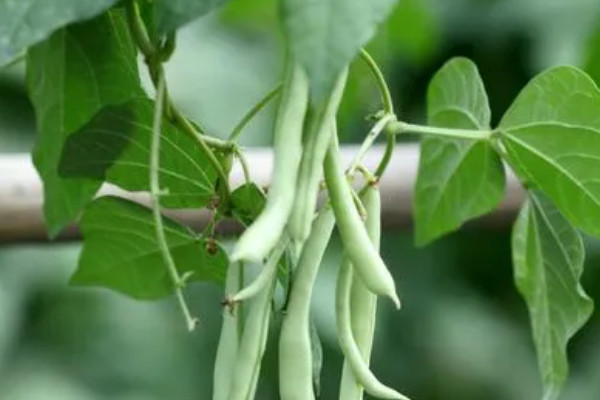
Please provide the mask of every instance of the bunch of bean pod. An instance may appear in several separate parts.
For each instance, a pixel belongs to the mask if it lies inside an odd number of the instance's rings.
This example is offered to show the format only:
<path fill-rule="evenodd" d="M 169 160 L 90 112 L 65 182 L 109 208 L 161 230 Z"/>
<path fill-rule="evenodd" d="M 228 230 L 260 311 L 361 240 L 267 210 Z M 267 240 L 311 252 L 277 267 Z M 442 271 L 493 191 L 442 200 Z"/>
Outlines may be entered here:
<path fill-rule="evenodd" d="M 279 387 L 281 400 L 315 400 L 310 328 L 310 307 L 313 288 L 322 259 L 336 225 L 345 251 L 339 273 L 336 292 L 336 321 L 339 343 L 345 358 L 340 386 L 340 400 L 361 400 L 364 391 L 377 398 L 406 400 L 408 398 L 381 383 L 368 368 L 374 332 L 377 296 L 382 295 L 391 299 L 396 307 L 400 307 L 393 278 L 379 254 L 380 220 L 380 198 L 376 179 L 371 179 L 358 197 L 354 192 L 341 160 L 338 145 L 336 116 L 347 78 L 347 67 L 340 73 L 332 90 L 321 102 L 311 102 L 309 81 L 302 67 L 291 59 L 286 66 L 280 101 L 274 125 L 274 141 L 275 159 L 272 182 L 263 211 L 239 238 L 232 253 L 226 288 L 226 304 L 215 366 L 213 400 L 254 400 L 273 309 L 273 295 L 278 282 L 278 263 L 288 248 L 294 250 L 295 265 L 289 270 L 290 282 L 279 340 Z M 245 287 L 240 266 L 242 262 L 262 263 L 262 271 Z M 323 175 L 328 197 L 318 210 L 317 201 Z M 366 211 L 366 217 L 358 210 Z"/>

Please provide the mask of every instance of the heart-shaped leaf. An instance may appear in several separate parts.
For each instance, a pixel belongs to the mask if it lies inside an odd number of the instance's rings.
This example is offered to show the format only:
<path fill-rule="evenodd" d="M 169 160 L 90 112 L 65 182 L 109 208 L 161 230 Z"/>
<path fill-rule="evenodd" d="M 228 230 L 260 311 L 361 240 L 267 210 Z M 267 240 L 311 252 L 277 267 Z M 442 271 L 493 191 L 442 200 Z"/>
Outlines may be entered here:
<path fill-rule="evenodd" d="M 45 39 L 58 29 L 68 24 L 92 18 L 100 14 L 112 6 L 117 0 L 46 0 L 42 1 L 34 0 L 0 0 L 0 66 L 8 62 L 29 46 Z"/>
<path fill-rule="evenodd" d="M 73 177 L 84 177 L 108 181 L 130 191 L 149 191 L 149 160 L 153 113 L 153 103 L 150 99 L 140 98 L 115 106 L 108 106 L 101 110 L 91 121 L 69 137 L 65 144 L 59 170 L 62 176 Z M 202 207 L 209 203 L 214 196 L 217 174 L 205 154 L 191 137 L 164 119 L 162 126 L 159 180 L 161 188 L 165 193 L 161 198 L 161 204 L 166 207 L 187 208 Z"/>
<path fill-rule="evenodd" d="M 391 11 L 397 0 L 282 0 L 282 16 L 284 28 L 293 53 L 306 70 L 311 82 L 311 94 L 316 103 L 325 97 L 333 88 L 336 80 L 343 69 L 358 52 L 361 47 L 374 35 L 377 27 Z"/>
<path fill-rule="evenodd" d="M 130 39 L 124 16 L 118 11 L 112 11 L 91 21 L 73 25 L 58 31 L 49 38 L 30 49 L 27 62 L 27 79 L 29 94 L 35 109 L 39 136 L 36 143 L 33 155 L 34 164 L 44 183 L 45 202 L 44 207 L 46 221 L 51 236 L 55 235 L 69 222 L 75 219 L 100 186 L 100 181 L 89 179 L 63 179 L 58 174 L 58 167 L 64 142 L 68 136 L 86 123 L 105 105 L 120 103 L 141 93 L 136 58 L 136 50 Z"/>
<path fill-rule="evenodd" d="M 583 271 L 584 249 L 580 235 L 560 213 L 548 198 L 539 192 L 531 192 L 520 213 L 513 230 L 512 243 L 515 282 L 528 307 L 532 324 L 533 336 L 538 356 L 538 361 L 544 386 L 544 400 L 552 400 L 556 399 L 566 379 L 568 371 L 568 362 L 566 354 L 567 342 L 583 325 L 591 315 L 594 303 L 584 292 L 579 281 Z"/>
<path fill-rule="evenodd" d="M 138 299 L 156 299 L 167 296 L 173 292 L 174 286 L 163 260 L 156 238 L 155 224 L 151 210 L 138 204 L 121 198 L 108 196 L 95 199 L 85 210 L 81 223 L 84 240 L 78 268 L 71 279 L 71 284 L 86 286 L 102 286 Z M 180 275 L 189 274 L 189 281 L 211 281 L 219 283 L 224 282 L 228 261 L 226 254 L 221 248 L 213 242 L 198 238 L 185 227 L 170 219 L 163 218 L 164 229 L 168 246 Z"/>
<path fill-rule="evenodd" d="M 506 158 L 511 166 L 526 184 L 540 189 L 552 198 L 553 202 L 570 221 L 577 227 L 592 235 L 600 236 L 600 92 L 592 80 L 583 72 L 573 67 L 556 67 L 542 73 L 533 79 L 522 91 L 504 116 L 498 128 L 500 139 L 506 151 Z"/>
<path fill-rule="evenodd" d="M 421 144 L 421 154 L 413 205 L 415 216 L 416 244 L 423 245 L 446 233 L 459 228 L 465 221 L 486 213 L 496 207 L 502 197 L 504 188 L 504 169 L 501 161 L 489 142 L 464 139 L 453 139 L 433 137 L 425 137 Z M 476 66 L 469 60 L 462 58 L 455 58 L 444 65 L 431 81 L 428 92 L 428 121 L 430 125 L 439 127 L 490 130 L 490 111 L 487 95 Z"/>

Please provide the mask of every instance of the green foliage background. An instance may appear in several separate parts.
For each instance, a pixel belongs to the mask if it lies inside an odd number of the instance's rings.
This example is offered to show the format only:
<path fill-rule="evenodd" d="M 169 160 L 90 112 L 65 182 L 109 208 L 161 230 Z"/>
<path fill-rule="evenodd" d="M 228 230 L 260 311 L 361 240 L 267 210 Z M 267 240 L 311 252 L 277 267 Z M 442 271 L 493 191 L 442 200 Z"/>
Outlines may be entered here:
<path fill-rule="evenodd" d="M 184 332 L 178 311 L 171 300 L 145 304 L 99 289 L 72 289 L 66 284 L 76 265 L 77 243 L 45 246 L 5 246 L 0 248 L 0 400 L 97 400 L 209 399 L 212 367 L 220 323 L 220 288 L 210 284 L 191 285 L 190 302 L 202 317 L 202 327 L 191 336 Z M 392 269 L 405 306 L 398 315 L 386 304 L 381 304 L 372 365 L 377 376 L 418 400 L 537 399 L 540 388 L 526 308 L 513 285 L 510 249 L 510 225 L 482 230 L 474 224 L 421 250 L 413 246 L 412 231 L 385 232 L 381 250 Z M 545 67 L 566 63 L 582 66 L 600 83 L 600 4 L 593 0 L 403 0 L 369 48 L 383 67 L 392 88 L 398 114 L 407 121 L 424 121 L 427 82 L 450 56 L 466 56 L 475 61 L 486 84 L 494 118 L 500 117 L 527 80 Z M 275 0 L 232 0 L 225 9 L 185 28 L 180 34 L 177 53 L 166 67 L 173 97 L 186 113 L 204 122 L 211 133 L 224 136 L 250 106 L 276 83 L 281 45 L 275 12 Z M 22 64 L 0 71 L 0 152 L 31 151 L 34 135 L 34 116 L 25 92 Z M 333 245 L 315 293 L 317 326 L 325 347 L 321 399 L 336 399 L 341 359 L 332 326 L 334 277 L 339 261 L 339 246 Z M 572 374 L 562 399 L 596 400 L 600 385 L 595 378 L 600 372 L 600 322 L 596 314 L 571 344 Z M 379 97 L 364 66 L 355 64 L 341 111 L 340 131 L 347 141 L 358 141 L 368 128 L 362 116 L 375 110 Z M 594 298 L 600 291 L 600 247 L 596 241 L 586 240 L 587 258 L 583 285 Z M 269 347 L 258 398 L 275 400 L 277 375 L 274 347 Z M 268 145 L 270 116 L 268 112 L 252 123 L 244 138 L 247 145 Z M 389 171 L 402 179 L 402 171 Z"/>

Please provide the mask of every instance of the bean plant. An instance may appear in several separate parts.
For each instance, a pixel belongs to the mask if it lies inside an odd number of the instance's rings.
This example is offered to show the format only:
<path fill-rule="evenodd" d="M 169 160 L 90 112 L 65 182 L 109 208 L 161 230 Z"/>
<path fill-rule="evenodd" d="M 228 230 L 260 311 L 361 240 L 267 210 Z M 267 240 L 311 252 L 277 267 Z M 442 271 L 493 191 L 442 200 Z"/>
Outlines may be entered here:
<path fill-rule="evenodd" d="M 396 0 L 280 0 L 279 15 L 285 40 L 281 83 L 254 106 L 229 135 L 210 135 L 201 122 L 188 119 L 171 99 L 163 67 L 176 49 L 176 34 L 179 27 L 221 6 L 226 0 L 19 0 L 0 0 L 0 65 L 26 54 L 28 93 L 35 109 L 39 134 L 32 159 L 44 185 L 44 213 L 51 238 L 76 220 L 83 235 L 83 247 L 71 285 L 105 287 L 142 301 L 174 296 L 189 331 L 203 325 L 186 301 L 185 289 L 196 281 L 210 281 L 223 286 L 223 320 L 214 370 L 213 400 L 254 400 L 273 314 L 283 315 L 279 343 L 279 388 L 281 400 L 308 400 L 318 398 L 314 383 L 319 374 L 310 309 L 312 292 L 324 252 L 336 227 L 343 245 L 343 262 L 339 269 L 335 299 L 335 325 L 344 359 L 339 399 L 362 399 L 364 391 L 376 399 L 408 399 L 399 382 L 394 388 L 378 379 L 369 367 L 378 301 L 389 301 L 399 309 L 401 301 L 392 275 L 402 275 L 402 266 L 386 265 L 379 253 L 381 206 L 378 182 L 387 171 L 398 137 L 409 133 L 421 136 L 421 153 L 413 203 L 416 243 L 423 246 L 494 209 L 503 198 L 506 166 L 514 171 L 527 194 L 513 228 L 512 245 L 515 285 L 528 305 L 545 400 L 557 399 L 567 376 L 566 344 L 588 319 L 594 305 L 579 283 L 585 257 L 581 233 L 600 236 L 600 91 L 586 73 L 567 65 L 542 71 L 525 86 L 494 128 L 485 88 L 474 62 L 464 58 L 450 59 L 431 79 L 427 94 L 427 125 L 404 121 L 395 112 L 386 81 L 376 62 L 363 48 L 395 5 Z M 372 117 L 373 125 L 350 165 L 340 158 L 336 117 L 352 61 L 366 64 L 381 95 L 381 111 Z M 238 141 L 246 125 L 270 101 L 278 104 L 272 127 L 274 165 L 271 183 L 267 191 L 252 181 L 252 170 Z M 174 208 L 209 210 L 210 222 L 202 232 L 194 232 L 162 212 Z M 235 218 L 245 229 L 228 253 L 215 233 L 220 221 Z M 128 191 L 149 193 L 149 207 L 118 196 L 98 196 L 98 189 L 106 182 Z M 369 170 L 362 161 L 378 138 L 385 139 L 385 151 L 377 169 Z M 233 188 L 229 178 L 234 161 L 242 164 L 246 183 Z M 249 281 L 244 269 L 251 264 L 261 266 L 259 274 Z M 139 75 L 147 75 L 155 88 L 144 90 Z M 392 172 L 401 180 L 402 170 Z"/>

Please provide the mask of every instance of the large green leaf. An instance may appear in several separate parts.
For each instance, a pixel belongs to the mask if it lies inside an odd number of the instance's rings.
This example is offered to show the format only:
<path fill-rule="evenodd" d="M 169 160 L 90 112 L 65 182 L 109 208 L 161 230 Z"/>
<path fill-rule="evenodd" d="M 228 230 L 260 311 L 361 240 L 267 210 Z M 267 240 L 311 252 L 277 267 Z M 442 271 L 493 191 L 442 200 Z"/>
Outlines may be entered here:
<path fill-rule="evenodd" d="M 506 158 L 521 179 L 531 186 L 537 187 L 549 195 L 560 210 L 575 226 L 593 235 L 600 235 L 600 92 L 592 80 L 583 72 L 573 67 L 556 67 L 542 73 L 533 79 L 522 91 L 504 116 L 498 128 L 501 141 L 506 151 Z"/>
<path fill-rule="evenodd" d="M 139 82 L 135 49 L 130 40 L 126 24 L 120 12 L 112 11 L 88 22 L 72 25 L 56 32 L 48 39 L 30 49 L 27 62 L 27 80 L 30 96 L 35 109 L 39 135 L 34 150 L 33 161 L 44 183 L 45 201 L 44 209 L 46 221 L 51 235 L 55 235 L 69 222 L 76 218 L 84 206 L 98 189 L 101 182 L 89 179 L 64 179 L 58 176 L 58 166 L 64 141 L 68 136 L 86 123 L 102 108 L 108 104 L 120 103 L 141 93 Z"/>
<path fill-rule="evenodd" d="M 495 208 L 502 197 L 504 188 L 504 169 L 501 161 L 489 142 L 464 139 L 453 139 L 433 137 L 426 137 L 422 140 L 420 161 L 413 205 L 415 216 L 416 244 L 423 245 L 461 226 L 465 221 L 488 212 Z M 476 66 L 469 60 L 462 58 L 455 58 L 444 65 L 431 81 L 428 92 L 428 121 L 430 125 L 442 127 L 490 130 L 490 111 L 487 95 Z"/>
<path fill-rule="evenodd" d="M 10 61 L 29 46 L 45 39 L 54 31 L 70 23 L 89 19 L 100 14 L 112 6 L 117 0 L 46 0 L 42 1 L 36 0 L 0 0 L 0 66 Z"/>
<path fill-rule="evenodd" d="M 544 400 L 556 399 L 567 377 L 568 365 L 566 350 L 568 340 L 578 331 L 591 315 L 594 303 L 584 292 L 579 281 L 583 271 L 584 249 L 580 235 L 559 212 L 552 203 L 550 199 L 538 192 L 531 192 L 520 213 L 513 230 L 512 245 L 515 281 L 518 289 L 526 301 L 532 322 L 533 336 L 538 356 L 538 360 L 544 386 Z"/>
<path fill-rule="evenodd" d="M 331 92 L 337 78 L 343 69 L 357 53 L 361 47 L 374 35 L 377 27 L 391 11 L 397 0 L 282 0 L 282 16 L 284 28 L 292 51 L 308 73 L 311 83 L 313 99 L 320 100 L 327 94 Z"/>
<path fill-rule="evenodd" d="M 129 191 L 149 191 L 149 160 L 154 106 L 150 99 L 138 98 L 119 105 L 105 107 L 92 120 L 70 136 L 65 143 L 59 170 L 61 176 L 76 177 L 85 177 L 111 182 Z M 165 190 L 165 195 L 161 197 L 161 205 L 168 207 L 203 207 L 214 197 L 217 174 L 205 154 L 191 137 L 165 120 L 162 125 L 160 166 L 159 177 L 161 190 Z"/>
<path fill-rule="evenodd" d="M 173 291 L 173 283 L 165 265 L 156 240 L 155 226 L 151 210 L 138 204 L 121 198 L 108 196 L 95 199 L 85 210 L 81 223 L 84 241 L 78 268 L 71 279 L 71 284 L 87 286 L 100 286 L 112 289 L 138 299 L 155 299 L 167 296 Z M 219 283 L 224 282 L 228 260 L 226 254 L 218 245 L 216 249 L 175 221 L 163 218 L 164 228 L 167 242 L 177 268 L 181 276 L 190 272 L 189 281 L 213 281 Z"/>
<path fill-rule="evenodd" d="M 155 15 L 157 27 L 160 33 L 165 33 L 171 31 L 206 14 L 224 4 L 228 0 L 155 0 Z"/>

